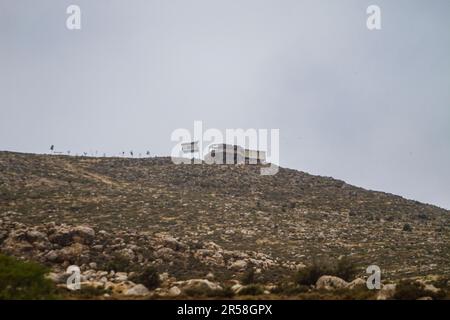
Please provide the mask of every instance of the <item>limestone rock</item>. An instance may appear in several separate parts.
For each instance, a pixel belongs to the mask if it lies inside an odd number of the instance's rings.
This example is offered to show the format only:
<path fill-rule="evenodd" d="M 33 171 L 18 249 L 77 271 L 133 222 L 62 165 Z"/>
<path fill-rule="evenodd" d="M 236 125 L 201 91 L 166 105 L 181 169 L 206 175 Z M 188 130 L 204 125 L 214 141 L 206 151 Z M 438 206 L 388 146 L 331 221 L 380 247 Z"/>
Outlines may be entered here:
<path fill-rule="evenodd" d="M 150 294 L 150 292 L 145 286 L 141 284 L 138 284 L 129 289 L 127 290 L 126 290 L 124 294 L 128 296 L 145 296 Z"/>
<path fill-rule="evenodd" d="M 349 283 L 342 279 L 338 277 L 325 275 L 319 278 L 316 283 L 316 289 L 332 290 L 337 289 L 346 288 L 349 284 Z"/>

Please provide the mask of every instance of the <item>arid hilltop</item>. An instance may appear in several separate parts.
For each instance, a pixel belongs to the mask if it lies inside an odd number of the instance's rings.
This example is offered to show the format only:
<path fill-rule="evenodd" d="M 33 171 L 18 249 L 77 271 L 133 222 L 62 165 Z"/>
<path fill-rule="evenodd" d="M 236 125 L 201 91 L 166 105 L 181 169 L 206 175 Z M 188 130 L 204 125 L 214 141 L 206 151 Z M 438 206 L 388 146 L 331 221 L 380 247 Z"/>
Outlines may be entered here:
<path fill-rule="evenodd" d="M 431 275 L 450 275 L 450 211 L 385 193 L 365 190 L 328 177 L 315 176 L 299 171 L 281 168 L 275 176 L 260 176 L 259 165 L 174 165 L 169 158 L 102 158 L 25 154 L 0 151 L 0 252 L 34 260 L 61 270 L 71 264 L 77 264 L 87 269 L 107 270 L 112 260 L 121 262 L 124 269 L 152 264 L 157 267 L 158 271 L 179 280 L 204 277 L 211 272 L 216 279 L 226 280 L 236 278 L 251 265 L 271 280 L 283 276 L 284 271 L 296 270 L 318 258 L 337 260 L 345 256 L 357 260 L 362 276 L 366 267 L 373 264 L 381 267 L 384 280 Z"/>

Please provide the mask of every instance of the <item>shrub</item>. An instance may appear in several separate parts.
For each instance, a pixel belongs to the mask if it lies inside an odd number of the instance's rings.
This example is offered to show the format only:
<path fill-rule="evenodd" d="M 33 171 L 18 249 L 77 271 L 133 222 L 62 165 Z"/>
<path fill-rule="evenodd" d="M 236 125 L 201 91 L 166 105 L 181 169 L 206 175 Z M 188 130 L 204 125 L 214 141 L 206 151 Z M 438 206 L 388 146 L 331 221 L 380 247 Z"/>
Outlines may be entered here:
<path fill-rule="evenodd" d="M 314 261 L 312 265 L 299 270 L 295 276 L 294 281 L 299 285 L 307 285 L 305 286 L 315 285 L 317 281 L 321 276 L 326 275 L 332 275 L 332 268 L 327 264 Z"/>
<path fill-rule="evenodd" d="M 234 295 L 234 293 L 231 287 L 227 286 L 220 290 L 212 290 L 206 294 L 209 297 L 228 298 L 232 298 Z"/>
<path fill-rule="evenodd" d="M 401 300 L 415 300 L 421 297 L 427 296 L 428 292 L 424 289 L 424 285 L 421 283 L 414 281 L 407 280 L 403 280 L 397 284 L 395 293 L 393 297 L 394 299 Z"/>
<path fill-rule="evenodd" d="M 81 289 L 72 291 L 68 294 L 79 299 L 90 299 L 102 296 L 107 293 L 111 295 L 111 290 L 109 289 L 107 290 L 101 287 L 83 286 L 81 286 Z"/>
<path fill-rule="evenodd" d="M 134 278 L 133 281 L 140 283 L 147 287 L 149 289 L 154 289 L 159 287 L 161 283 L 158 272 L 157 271 L 155 267 L 151 266 L 146 268 L 143 272 Z"/>
<path fill-rule="evenodd" d="M 348 258 L 344 258 L 340 260 L 339 260 L 336 266 L 334 272 L 333 276 L 334 275 L 345 280 L 346 281 L 351 282 L 349 281 L 355 280 L 354 279 L 358 272 L 357 266 L 353 260 Z"/>
<path fill-rule="evenodd" d="M 243 275 L 241 280 L 242 284 L 247 285 L 254 283 L 255 283 L 255 272 L 253 268 L 249 268 Z"/>
<path fill-rule="evenodd" d="M 298 271 L 294 278 L 295 283 L 299 285 L 307 285 L 305 286 L 315 285 L 317 281 L 321 276 L 326 275 L 335 276 L 343 279 L 347 281 L 352 281 L 356 275 L 358 270 L 355 262 L 351 259 L 347 258 L 343 258 L 337 262 L 334 266 L 329 263 L 317 261 L 314 261 L 312 265 L 302 269 Z"/>
<path fill-rule="evenodd" d="M 255 284 L 251 284 L 242 288 L 239 292 L 239 295 L 260 295 L 264 293 L 264 289 L 259 285 Z"/>
<path fill-rule="evenodd" d="M 56 298 L 56 292 L 54 284 L 50 280 L 45 278 L 45 276 L 48 271 L 45 267 L 32 262 L 26 262 L 20 261 L 12 257 L 5 256 L 0 254 L 0 300 L 43 299 L 51 299 Z"/>
<path fill-rule="evenodd" d="M 425 289 L 424 284 L 417 281 L 411 280 L 403 280 L 397 284 L 395 293 L 393 298 L 399 300 L 415 300 L 421 297 L 429 296 L 435 299 L 440 299 L 444 298 L 445 294 L 442 290 L 436 293 Z"/>
<path fill-rule="evenodd" d="M 289 283 L 281 283 L 273 289 L 272 288 L 271 293 L 275 294 L 292 296 L 293 295 L 297 295 L 302 294 L 308 292 L 309 288 L 308 286 Z"/>
<path fill-rule="evenodd" d="M 411 232 L 412 230 L 412 228 L 410 224 L 406 223 L 405 225 L 404 223 L 403 230 L 403 231 L 407 232 Z"/>
<path fill-rule="evenodd" d="M 113 256 L 111 260 L 106 262 L 103 267 L 104 269 L 109 271 L 113 270 L 116 272 L 128 272 L 132 271 L 131 264 L 130 266 L 130 261 L 124 257 L 119 255 L 115 255 L 117 256 Z"/>

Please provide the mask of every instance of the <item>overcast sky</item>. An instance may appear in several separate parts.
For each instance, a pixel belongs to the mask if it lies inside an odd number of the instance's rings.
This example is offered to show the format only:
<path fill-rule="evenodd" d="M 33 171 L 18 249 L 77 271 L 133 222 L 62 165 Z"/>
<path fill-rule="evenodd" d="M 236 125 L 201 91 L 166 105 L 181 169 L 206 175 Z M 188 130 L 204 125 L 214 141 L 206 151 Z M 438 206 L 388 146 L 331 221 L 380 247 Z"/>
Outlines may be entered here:
<path fill-rule="evenodd" d="M 179 128 L 193 129 L 193 120 L 202 120 L 206 128 L 280 128 L 280 165 L 316 174 L 331 176 L 362 187 L 394 193 L 450 209 L 450 0 L 425 1 L 301 0 L 159 0 L 125 1 L 103 0 L 70 1 L 0 0 L 0 150 L 44 153 L 53 143 L 58 151 L 93 152 L 117 154 L 123 150 L 169 156 L 174 143 L 169 139 L 172 131 Z M 71 4 L 80 5 L 82 13 L 82 30 L 69 31 L 66 27 L 66 8 Z M 371 3 L 381 7 L 382 31 L 369 31 L 366 27 L 366 9 Z"/>

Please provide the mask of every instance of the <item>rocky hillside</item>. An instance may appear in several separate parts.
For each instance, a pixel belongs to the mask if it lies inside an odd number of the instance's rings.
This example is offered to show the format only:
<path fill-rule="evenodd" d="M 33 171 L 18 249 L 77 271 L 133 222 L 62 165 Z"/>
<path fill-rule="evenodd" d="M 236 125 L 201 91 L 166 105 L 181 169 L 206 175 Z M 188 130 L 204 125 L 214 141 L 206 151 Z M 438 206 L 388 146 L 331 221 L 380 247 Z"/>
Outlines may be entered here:
<path fill-rule="evenodd" d="M 217 279 L 225 280 L 238 277 L 239 273 L 251 266 L 272 279 L 308 264 L 315 258 L 338 259 L 343 256 L 351 256 L 361 267 L 375 264 L 380 266 L 385 280 L 433 274 L 450 276 L 450 211 L 390 194 L 365 190 L 328 177 L 315 176 L 299 171 L 281 168 L 276 176 L 260 176 L 258 166 L 206 165 L 174 165 L 169 158 L 150 158 L 142 159 L 53 156 L 0 152 L 0 251 L 9 254 L 29 258 L 51 266 L 63 268 L 75 263 L 86 269 L 106 270 L 115 263 L 115 268 L 127 269 L 151 265 L 177 280 L 205 277 L 211 271 Z"/>

